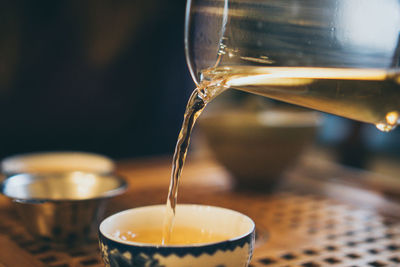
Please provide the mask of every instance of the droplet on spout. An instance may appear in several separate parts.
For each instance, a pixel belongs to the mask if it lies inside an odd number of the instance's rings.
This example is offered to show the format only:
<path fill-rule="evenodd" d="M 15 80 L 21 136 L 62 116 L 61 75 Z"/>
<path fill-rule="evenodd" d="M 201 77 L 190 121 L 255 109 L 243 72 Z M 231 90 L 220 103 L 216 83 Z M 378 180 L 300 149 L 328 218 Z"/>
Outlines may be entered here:
<path fill-rule="evenodd" d="M 393 111 L 388 113 L 387 112 L 386 119 L 387 123 L 391 125 L 397 125 L 399 121 L 399 113 L 397 111 Z"/>
<path fill-rule="evenodd" d="M 388 132 L 396 128 L 400 121 L 399 120 L 399 116 L 400 118 L 399 112 L 395 111 L 390 111 L 392 112 L 388 112 L 385 117 L 386 121 L 387 122 L 383 122 L 376 124 L 376 126 L 379 130 L 384 132 Z"/>

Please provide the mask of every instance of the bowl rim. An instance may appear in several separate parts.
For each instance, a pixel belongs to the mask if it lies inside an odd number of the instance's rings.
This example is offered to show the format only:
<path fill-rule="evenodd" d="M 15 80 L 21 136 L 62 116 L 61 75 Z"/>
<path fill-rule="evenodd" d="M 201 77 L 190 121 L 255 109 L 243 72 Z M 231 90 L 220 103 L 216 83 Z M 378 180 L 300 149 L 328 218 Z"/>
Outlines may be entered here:
<path fill-rule="evenodd" d="M 229 110 L 218 112 L 213 112 L 205 114 L 199 120 L 199 125 L 205 128 L 220 128 L 222 125 L 230 129 L 241 129 L 248 128 L 252 129 L 255 128 L 264 129 L 311 128 L 317 128 L 321 126 L 324 121 L 319 112 L 311 110 L 297 110 L 285 108 L 272 108 L 267 110 L 252 111 L 246 110 L 242 111 L 234 110 Z M 280 116 L 287 119 L 281 121 L 273 118 Z"/>
<path fill-rule="evenodd" d="M 121 211 L 113 214 L 109 216 L 102 220 L 98 227 L 99 237 L 100 238 L 102 237 L 108 240 L 110 240 L 118 244 L 125 245 L 132 247 L 153 248 L 163 248 L 167 249 L 184 248 L 198 248 L 210 246 L 221 245 L 221 244 L 235 242 L 246 238 L 251 235 L 255 233 L 256 226 L 254 221 L 248 216 L 240 212 L 230 209 L 222 207 L 208 205 L 196 204 L 189 204 L 185 203 L 183 204 L 177 204 L 177 208 L 180 207 L 200 207 L 209 208 L 222 211 L 225 211 L 239 215 L 245 218 L 251 224 L 250 229 L 243 234 L 227 239 L 220 241 L 215 242 L 199 243 L 189 244 L 167 245 L 156 244 L 135 242 L 129 241 L 125 241 L 114 237 L 108 234 L 103 233 L 102 228 L 105 222 L 106 223 L 114 217 L 119 215 L 142 209 L 153 208 L 158 208 L 165 207 L 165 204 L 158 204 L 154 205 L 142 206 Z"/>
<path fill-rule="evenodd" d="M 128 185 L 126 181 L 120 175 L 112 174 L 102 174 L 90 172 L 80 171 L 68 171 L 66 172 L 54 172 L 42 174 L 43 173 L 20 173 L 9 176 L 4 179 L 0 184 L 0 193 L 18 203 L 35 204 L 50 202 L 56 203 L 73 202 L 79 202 L 91 200 L 99 200 L 113 197 L 121 194 L 127 190 Z M 35 178 L 52 177 L 66 176 L 74 173 L 91 174 L 102 177 L 108 177 L 114 179 L 118 182 L 118 186 L 114 189 L 108 190 L 94 197 L 76 198 L 60 198 L 54 199 L 50 198 L 32 197 L 28 198 L 11 196 L 11 195 L 6 193 L 7 186 L 11 180 L 21 176 L 30 176 Z"/>
<path fill-rule="evenodd" d="M 31 172 L 26 169 L 21 171 L 17 171 L 15 166 L 16 162 L 22 162 L 31 160 L 35 158 L 43 160 L 43 157 L 57 157 L 59 161 L 62 157 L 67 158 L 77 157 L 86 158 L 86 160 L 94 160 L 106 164 L 108 168 L 106 168 L 100 171 L 90 170 L 80 170 L 86 172 L 91 172 L 101 174 L 112 174 L 116 167 L 114 161 L 109 157 L 101 154 L 90 152 L 70 150 L 63 150 L 61 151 L 47 151 L 29 152 L 11 155 L 1 160 L 0 165 L 1 172 L 7 177 L 22 173 L 36 173 L 35 171 Z M 38 173 L 50 174 L 55 171 L 46 171 L 44 172 L 38 171 Z M 69 170 L 65 169 L 66 170 L 60 170 L 60 172 L 67 172 L 78 171 L 71 169 Z"/>

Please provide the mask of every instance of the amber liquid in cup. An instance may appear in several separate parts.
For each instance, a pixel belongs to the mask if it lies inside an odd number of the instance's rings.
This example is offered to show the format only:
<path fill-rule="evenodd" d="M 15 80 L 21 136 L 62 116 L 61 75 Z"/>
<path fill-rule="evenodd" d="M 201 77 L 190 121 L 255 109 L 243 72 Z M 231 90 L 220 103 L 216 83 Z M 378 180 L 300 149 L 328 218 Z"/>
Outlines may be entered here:
<path fill-rule="evenodd" d="M 221 234 L 205 230 L 200 228 L 196 228 L 180 226 L 175 226 L 172 231 L 169 241 L 163 243 L 163 228 L 142 228 L 130 230 L 123 230 L 114 232 L 114 237 L 126 241 L 141 243 L 161 245 L 179 245 L 198 244 L 211 243 L 223 241 L 229 239 L 229 237 Z"/>

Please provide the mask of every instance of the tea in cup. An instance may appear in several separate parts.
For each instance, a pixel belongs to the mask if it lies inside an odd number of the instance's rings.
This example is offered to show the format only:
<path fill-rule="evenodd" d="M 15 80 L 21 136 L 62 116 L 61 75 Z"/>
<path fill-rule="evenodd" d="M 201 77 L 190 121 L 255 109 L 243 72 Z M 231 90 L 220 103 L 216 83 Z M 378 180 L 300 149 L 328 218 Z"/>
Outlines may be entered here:
<path fill-rule="evenodd" d="M 243 267 L 248 266 L 253 252 L 255 232 L 255 223 L 248 217 L 238 212 L 223 208 L 200 205 L 181 204 L 176 206 L 176 213 L 170 239 L 167 243 L 163 244 L 163 224 L 165 212 L 165 205 L 159 205 L 136 208 L 120 212 L 107 218 L 100 224 L 99 233 L 101 252 L 106 266 L 152 266 L 175 267 L 187 266 L 198 267 L 215 267 L 219 266 L 232 267 Z"/>

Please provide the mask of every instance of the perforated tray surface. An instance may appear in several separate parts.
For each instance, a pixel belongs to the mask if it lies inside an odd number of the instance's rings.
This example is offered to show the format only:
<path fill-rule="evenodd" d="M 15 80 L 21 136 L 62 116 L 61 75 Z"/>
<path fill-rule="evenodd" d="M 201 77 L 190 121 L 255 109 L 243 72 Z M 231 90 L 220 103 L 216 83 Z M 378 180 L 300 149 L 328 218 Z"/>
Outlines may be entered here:
<path fill-rule="evenodd" d="M 395 220 L 385 218 L 373 212 L 358 209 L 324 197 L 309 195 L 301 195 L 290 193 L 280 193 L 269 196 L 232 193 L 206 194 L 208 193 L 196 193 L 184 194 L 182 201 L 194 203 L 210 203 L 235 209 L 245 213 L 255 219 L 258 232 L 256 247 L 251 266 L 256 267 L 298 266 L 303 267 L 332 266 L 400 266 L 400 224 Z M 48 244 L 35 241 L 20 224 L 12 209 L 8 208 L 0 210 L 0 234 L 5 235 L 22 250 L 24 250 L 44 266 L 57 267 L 92 267 L 103 266 L 96 241 L 78 248 L 58 249 Z M 149 192 L 154 200 L 154 194 L 164 194 L 163 189 L 144 192 L 135 197 L 147 203 L 144 199 L 150 199 Z"/>
<path fill-rule="evenodd" d="M 276 197 L 273 201 L 260 204 L 257 209 L 261 223 L 270 232 L 270 239 L 257 249 L 251 266 L 301 266 L 305 267 L 332 266 L 400 266 L 400 224 L 373 213 L 357 209 L 323 198 L 311 196 L 300 196 L 290 195 L 281 197 Z"/>
<path fill-rule="evenodd" d="M 27 262 L 31 262 L 31 264 L 25 267 L 34 266 L 71 267 L 104 266 L 101 260 L 100 253 L 98 247 L 97 241 L 95 240 L 78 248 L 76 247 L 57 247 L 47 242 L 41 242 L 34 239 L 25 229 L 20 223 L 16 215 L 12 209 L 2 209 L 0 212 L 0 234 L 9 238 L 11 242 L 15 244 L 18 248 L 18 250 L 7 248 L 8 243 L 2 245 L 1 249 L 10 251 L 4 252 L 12 254 L 16 257 L 28 256 Z M 7 263 L 1 262 L 7 266 L 21 266 L 24 264 L 18 263 L 13 264 L 9 259 Z M 26 254 L 22 255 L 21 251 L 27 252 Z M 37 261 L 32 261 L 33 258 Z"/>

